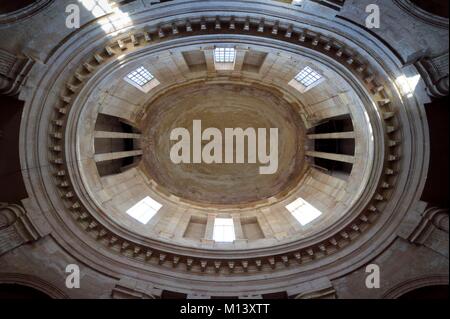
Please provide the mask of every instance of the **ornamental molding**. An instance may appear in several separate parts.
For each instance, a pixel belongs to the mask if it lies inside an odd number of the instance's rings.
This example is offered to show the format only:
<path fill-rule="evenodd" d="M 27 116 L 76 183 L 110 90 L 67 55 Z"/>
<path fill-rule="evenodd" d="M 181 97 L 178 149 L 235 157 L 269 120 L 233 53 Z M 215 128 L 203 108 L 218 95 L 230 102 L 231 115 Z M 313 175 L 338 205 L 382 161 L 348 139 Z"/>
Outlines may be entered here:
<path fill-rule="evenodd" d="M 157 289 L 153 287 L 153 286 L 149 284 L 145 285 L 140 284 L 135 280 L 127 278 L 123 278 L 114 287 L 111 292 L 111 298 L 114 299 L 158 299 L 161 297 L 162 291 L 161 289 Z"/>
<path fill-rule="evenodd" d="M 448 209 L 444 209 L 435 207 L 429 207 L 422 215 L 422 219 L 413 232 L 408 238 L 410 242 L 417 244 L 424 244 L 426 240 L 431 234 L 435 229 L 441 230 L 448 234 L 449 230 L 448 227 L 449 213 Z"/>
<path fill-rule="evenodd" d="M 390 289 L 383 295 L 382 299 L 396 299 L 407 293 L 417 289 L 430 286 L 443 285 L 448 286 L 449 282 L 448 274 L 436 274 L 434 275 L 420 276 L 406 280 L 396 285 Z"/>
<path fill-rule="evenodd" d="M 42 198 L 35 198 L 54 230 L 54 237 L 64 245 L 66 236 L 83 238 L 85 249 L 87 242 L 98 244 L 95 254 L 106 254 L 112 265 L 102 265 L 110 270 L 117 266 L 125 267 L 121 260 L 130 261 L 136 271 L 155 270 L 165 274 L 183 274 L 207 276 L 222 273 L 238 276 L 278 271 L 292 274 L 300 268 L 312 269 L 315 265 L 330 273 L 332 267 L 326 265 L 330 255 L 337 254 L 342 260 L 347 254 L 353 258 L 363 251 L 375 255 L 375 250 L 367 250 L 371 237 L 388 245 L 395 237 L 395 229 L 408 208 L 417 200 L 423 186 L 423 177 L 427 167 L 417 156 L 422 152 L 427 152 L 426 143 L 419 145 L 420 151 L 410 144 L 404 145 L 404 132 L 400 124 L 400 116 L 406 124 L 413 119 L 405 104 L 414 102 L 404 100 L 396 94 L 397 90 L 387 78 L 392 75 L 393 70 L 386 74 L 380 65 L 375 65 L 370 55 L 360 55 L 344 36 L 331 37 L 329 30 L 323 34 L 313 27 L 309 28 L 290 19 L 271 18 L 266 14 L 263 21 L 266 32 L 257 31 L 262 20 L 241 14 L 214 16 L 196 14 L 188 19 L 185 11 L 182 18 L 150 23 L 142 18 L 136 20 L 136 26 L 100 44 L 102 38 L 100 34 L 94 34 L 89 47 L 90 54 L 77 64 L 70 63 L 39 71 L 42 77 L 41 85 L 55 88 L 52 92 L 59 91 L 59 100 L 43 110 L 47 101 L 42 92 L 24 98 L 33 111 L 43 112 L 43 118 L 48 118 L 46 153 L 41 151 L 37 158 L 27 149 L 21 149 L 22 162 L 30 164 L 34 162 L 51 163 L 48 171 L 38 172 L 35 178 L 42 179 L 38 184 L 49 192 Z M 347 71 L 369 97 L 373 110 L 372 116 L 378 117 L 379 169 L 370 191 L 354 215 L 327 237 L 304 247 L 294 243 L 281 247 L 243 252 L 233 256 L 219 252 L 183 248 L 141 239 L 123 229 L 118 231 L 106 226 L 104 221 L 96 218 L 97 213 L 86 207 L 86 198 L 76 190 L 80 180 L 71 175 L 75 164 L 66 158 L 71 153 L 65 147 L 71 133 L 66 131 L 66 125 L 79 94 L 87 83 L 125 53 L 160 47 L 180 40 L 209 40 L 212 34 L 222 39 L 239 36 L 263 40 L 269 45 L 282 45 L 307 50 L 332 60 Z M 22 124 L 22 137 L 44 137 L 42 128 L 28 128 L 26 119 Z M 426 134 L 420 135 L 426 123 L 416 123 L 414 134 L 419 134 L 418 139 L 426 139 Z M 413 165 L 416 169 L 412 177 L 402 170 L 403 165 Z M 69 52 L 60 47 L 60 57 L 69 58 Z M 397 61 L 385 63 L 385 68 L 395 68 Z M 348 267 L 335 271 L 336 275 L 351 271 Z M 63 87 L 56 91 L 55 82 L 63 83 Z M 37 184 L 26 182 L 29 191 Z M 88 258 L 86 252 L 79 252 L 78 257 Z M 364 262 L 358 256 L 358 262 L 352 263 L 354 267 Z M 405 151 L 412 155 L 406 161 L 403 156 Z M 46 62 L 60 58 L 57 53 Z M 64 68 L 68 65 L 74 68 L 70 72 Z M 66 220 L 70 214 L 73 218 L 73 222 Z M 356 39 L 355 47 L 363 41 Z M 80 48 L 74 55 L 82 53 Z M 73 239 L 69 239 L 74 248 Z M 403 189 L 408 184 L 410 189 Z M 65 45 L 71 45 L 69 40 Z"/>
<path fill-rule="evenodd" d="M 0 94 L 12 95 L 16 95 L 20 90 L 24 84 L 29 72 L 34 64 L 34 60 L 27 58 L 21 58 L 14 55 L 4 50 L 0 49 Z"/>
<path fill-rule="evenodd" d="M 333 39 L 325 39 L 317 32 L 313 37 L 305 30 L 298 34 L 292 32 L 287 36 L 286 31 L 293 28 L 289 25 L 285 31 L 281 25 L 275 37 L 279 40 L 293 42 L 331 57 L 347 67 L 365 86 L 378 106 L 378 110 L 383 116 L 384 133 L 387 137 L 385 148 L 388 152 L 384 161 L 384 173 L 377 190 L 367 208 L 358 216 L 342 229 L 325 240 L 300 250 L 289 251 L 284 254 L 268 256 L 260 259 L 244 259 L 230 258 L 226 260 L 200 259 L 187 255 L 179 255 L 169 251 L 159 250 L 130 241 L 125 238 L 118 236 L 90 214 L 90 210 L 84 207 L 74 188 L 68 172 L 72 161 L 65 157 L 65 139 L 68 134 L 65 130 L 65 123 L 73 105 L 77 100 L 77 94 L 81 91 L 84 84 L 102 65 L 117 59 L 120 53 L 141 46 L 147 46 L 157 41 L 161 43 L 175 36 L 197 36 L 214 30 L 220 34 L 222 29 L 217 28 L 216 20 L 211 24 L 207 22 L 207 16 L 196 22 L 191 20 L 190 25 L 193 30 L 170 23 L 158 26 L 154 31 L 143 31 L 121 36 L 118 40 L 109 42 L 104 48 L 96 52 L 78 68 L 72 78 L 66 79 L 66 88 L 61 94 L 60 105 L 55 107 L 55 113 L 50 130 L 49 149 L 53 150 L 49 155 L 49 160 L 54 166 L 54 181 L 72 214 L 82 227 L 107 247 L 117 252 L 137 258 L 142 258 L 146 262 L 155 261 L 160 265 L 169 260 L 174 268 L 180 263 L 184 263 L 187 270 L 204 272 L 208 266 L 219 272 L 224 266 L 231 272 L 240 267 L 245 272 L 252 268 L 260 271 L 266 264 L 273 270 L 281 264 L 285 266 L 314 260 L 332 253 L 351 242 L 372 224 L 382 210 L 382 206 L 388 197 L 394 186 L 401 152 L 401 146 L 397 120 L 384 86 L 377 81 L 373 71 L 361 57 L 347 52 L 340 46 L 335 46 Z M 224 17 L 222 20 L 234 22 L 223 23 L 223 28 L 232 32 L 250 31 L 249 19 L 237 21 L 230 17 Z M 264 23 L 271 23 L 266 18 Z"/>
<path fill-rule="evenodd" d="M 27 286 L 38 290 L 44 293 L 54 299 L 69 299 L 69 296 L 60 289 L 54 285 L 40 278 L 33 275 L 26 274 L 12 273 L 0 273 L 0 284 L 17 284 Z"/>
<path fill-rule="evenodd" d="M 15 204 L 0 203 L 0 255 L 5 253 L 26 243 L 34 241 L 41 237 L 29 219 L 23 207 Z"/>

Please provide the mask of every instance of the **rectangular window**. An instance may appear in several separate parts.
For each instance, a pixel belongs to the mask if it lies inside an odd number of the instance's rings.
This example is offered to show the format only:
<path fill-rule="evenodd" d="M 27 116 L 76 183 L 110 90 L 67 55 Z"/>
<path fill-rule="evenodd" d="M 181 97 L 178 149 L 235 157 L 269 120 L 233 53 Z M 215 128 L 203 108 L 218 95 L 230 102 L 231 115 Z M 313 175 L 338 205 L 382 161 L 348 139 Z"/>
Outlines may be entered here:
<path fill-rule="evenodd" d="M 128 79 L 142 87 L 153 79 L 154 79 L 154 76 L 146 69 L 142 66 L 141 66 L 127 75 Z"/>
<path fill-rule="evenodd" d="M 301 225 L 305 225 L 309 223 L 319 217 L 322 213 L 303 199 L 302 198 L 298 198 L 298 199 L 286 206 L 286 207 Z"/>
<path fill-rule="evenodd" d="M 319 81 L 322 77 L 321 75 L 309 67 L 307 65 L 295 78 L 295 80 L 307 88 Z"/>
<path fill-rule="evenodd" d="M 151 198 L 147 196 L 136 204 L 126 211 L 126 213 L 137 220 L 143 224 L 147 224 L 150 219 L 155 215 L 162 206 L 162 205 Z"/>
<path fill-rule="evenodd" d="M 143 66 L 141 66 L 136 69 L 125 76 L 124 80 L 136 88 L 145 93 L 147 93 L 155 87 L 161 83 Z"/>
<path fill-rule="evenodd" d="M 217 63 L 233 63 L 235 62 L 236 52 L 234 48 L 216 48 L 214 54 L 216 64 Z"/>
<path fill-rule="evenodd" d="M 213 235 L 213 239 L 218 242 L 232 242 L 235 240 L 235 236 L 233 220 L 232 218 L 215 218 L 214 223 Z"/>

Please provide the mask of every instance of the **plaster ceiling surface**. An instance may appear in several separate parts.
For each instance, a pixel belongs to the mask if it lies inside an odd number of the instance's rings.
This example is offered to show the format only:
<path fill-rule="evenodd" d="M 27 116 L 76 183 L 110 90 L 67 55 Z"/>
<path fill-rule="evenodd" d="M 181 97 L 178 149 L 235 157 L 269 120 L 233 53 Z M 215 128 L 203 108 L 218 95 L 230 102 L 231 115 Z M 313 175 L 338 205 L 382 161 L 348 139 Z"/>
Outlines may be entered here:
<path fill-rule="evenodd" d="M 170 193 L 190 201 L 208 204 L 243 204 L 268 198 L 289 190 L 296 185 L 304 172 L 304 156 L 305 128 L 297 111 L 286 101 L 270 92 L 257 87 L 228 84 L 202 84 L 172 90 L 148 106 L 145 118 L 141 122 L 142 129 L 143 166 L 147 174 Z M 265 129 L 267 154 L 270 148 L 269 133 L 271 128 L 278 129 L 278 143 L 277 170 L 272 174 L 260 174 L 260 167 L 269 165 L 260 161 L 256 155 L 256 163 L 248 163 L 248 150 L 249 144 L 247 139 L 243 148 L 245 153 L 244 163 L 224 163 L 225 143 L 225 128 L 255 129 L 257 139 L 261 138 L 258 134 L 258 129 Z M 221 148 L 222 163 L 173 163 L 170 157 L 170 152 L 176 141 L 170 141 L 170 134 L 174 128 L 186 128 L 190 133 L 190 151 L 193 152 L 193 120 L 201 120 L 202 131 L 208 128 L 217 128 L 222 133 Z M 203 140 L 201 144 L 203 148 L 208 144 L 208 140 Z"/>

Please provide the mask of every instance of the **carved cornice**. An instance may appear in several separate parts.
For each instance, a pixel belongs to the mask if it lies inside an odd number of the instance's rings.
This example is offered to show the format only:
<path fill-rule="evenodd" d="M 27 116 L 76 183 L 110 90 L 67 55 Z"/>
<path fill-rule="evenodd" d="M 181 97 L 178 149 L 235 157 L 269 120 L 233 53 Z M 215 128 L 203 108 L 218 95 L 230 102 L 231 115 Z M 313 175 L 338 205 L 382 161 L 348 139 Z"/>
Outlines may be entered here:
<path fill-rule="evenodd" d="M 34 65 L 30 79 L 30 90 L 23 91 L 21 97 L 25 102 L 21 133 L 21 162 L 23 168 L 39 167 L 30 171 L 24 180 L 34 208 L 41 211 L 54 239 L 76 259 L 98 271 L 115 278 L 132 275 L 142 283 L 152 282 L 158 288 L 184 293 L 196 290 L 202 295 L 236 295 L 263 294 L 288 290 L 294 295 L 304 292 L 295 288 L 299 285 L 325 276 L 332 280 L 341 277 L 361 267 L 381 253 L 395 240 L 399 228 L 407 212 L 419 199 L 424 186 L 428 167 L 429 144 L 425 110 L 415 98 L 404 98 L 394 83 L 397 77 L 403 75 L 402 64 L 392 51 L 376 38 L 353 24 L 310 14 L 291 6 L 278 6 L 276 2 L 260 1 L 199 1 L 174 1 L 148 7 L 148 1 L 143 1 L 130 15 L 134 25 L 117 33 L 106 35 L 98 24 L 91 23 L 74 32 L 62 42 L 58 43 L 45 62 L 48 66 Z M 86 209 L 87 194 L 77 189 L 82 183 L 80 178 L 73 179 L 78 166 L 73 151 L 68 151 L 69 144 L 59 149 L 57 144 L 73 140 L 68 136 L 76 134 L 74 130 L 68 131 L 64 128 L 77 120 L 73 115 L 82 103 L 78 103 L 80 90 L 84 92 L 105 73 L 109 72 L 111 64 L 120 64 L 119 56 L 125 59 L 135 55 L 169 48 L 192 41 L 213 43 L 239 41 L 270 47 L 294 54 L 307 54 L 331 67 L 351 83 L 369 106 L 368 116 L 374 125 L 374 135 L 378 150 L 373 164 L 378 168 L 365 192 L 366 198 L 344 218 L 339 220 L 330 232 L 324 232 L 323 239 L 328 234 L 333 237 L 320 246 L 319 240 L 308 240 L 308 245 L 303 242 L 293 242 L 261 249 L 224 251 L 192 249 L 136 236 L 125 229 L 116 229 L 104 218 L 98 218 L 106 211 Z M 271 23 L 277 19 L 281 22 L 276 35 L 271 33 L 273 27 L 268 24 L 264 34 L 257 32 L 257 26 L 263 16 Z M 209 17 L 203 34 L 197 28 L 202 15 Z M 221 29 L 214 30 L 216 17 L 207 16 L 220 11 Z M 104 45 L 111 45 L 117 53 L 108 57 Z M 160 39 L 156 23 L 162 26 L 166 36 Z M 173 20 L 177 23 L 178 34 L 173 36 Z M 137 47 L 133 45 L 131 34 L 138 38 Z M 101 63 L 91 58 L 100 52 Z M 124 52 L 116 41 L 123 38 Z M 366 74 L 364 65 L 370 66 L 367 71 L 375 70 L 373 74 Z M 236 16 L 234 20 L 222 21 L 232 14 Z M 78 74 L 77 66 L 88 68 Z M 67 81 L 75 91 L 64 87 Z M 80 77 L 82 81 L 73 83 L 74 77 Z M 293 25 L 293 32 L 287 32 L 289 25 Z M 316 34 L 322 35 L 318 41 L 314 41 Z M 56 149 L 47 150 L 55 142 Z M 245 31 L 247 15 L 249 29 Z M 145 37 L 147 31 L 153 38 Z M 363 60 L 349 59 L 354 56 Z"/>
<path fill-rule="evenodd" d="M 260 22 L 252 23 L 249 18 L 239 19 L 229 16 L 220 17 L 220 28 L 217 28 L 217 17 L 206 17 L 196 20 L 175 21 L 161 24 L 152 30 L 135 30 L 131 33 L 123 34 L 119 38 L 109 41 L 107 45 L 85 60 L 70 78 L 66 79 L 66 87 L 61 94 L 60 102 L 55 107 L 54 119 L 49 130 L 49 160 L 53 166 L 54 181 L 67 208 L 82 228 L 105 247 L 117 253 L 142 262 L 167 267 L 176 267 L 182 264 L 187 271 L 202 273 L 209 268 L 218 272 L 225 270 L 230 273 L 239 272 L 256 272 L 265 269 L 281 269 L 313 261 L 329 255 L 338 251 L 352 242 L 374 224 L 395 187 L 401 151 L 401 136 L 399 130 L 399 121 L 389 98 L 389 94 L 380 78 L 363 57 L 345 48 L 337 41 L 326 36 L 306 30 L 294 30 L 292 25 L 281 25 L 267 19 L 263 21 L 269 30 L 277 24 L 277 32 L 263 33 L 257 31 Z M 309 246 L 298 248 L 279 254 L 264 255 L 257 258 L 203 258 L 185 254 L 180 254 L 140 243 L 119 235 L 103 225 L 102 221 L 95 218 L 79 196 L 68 173 L 71 161 L 66 158 L 65 131 L 67 117 L 85 83 L 104 65 L 109 64 L 120 56 L 119 52 L 126 52 L 178 38 L 212 34 L 249 34 L 267 39 L 286 42 L 308 48 L 331 58 L 337 63 L 346 67 L 370 93 L 382 120 L 384 147 L 382 176 L 378 181 L 377 191 L 373 194 L 369 204 L 352 220 L 337 232 L 329 234 L 328 238 Z"/>

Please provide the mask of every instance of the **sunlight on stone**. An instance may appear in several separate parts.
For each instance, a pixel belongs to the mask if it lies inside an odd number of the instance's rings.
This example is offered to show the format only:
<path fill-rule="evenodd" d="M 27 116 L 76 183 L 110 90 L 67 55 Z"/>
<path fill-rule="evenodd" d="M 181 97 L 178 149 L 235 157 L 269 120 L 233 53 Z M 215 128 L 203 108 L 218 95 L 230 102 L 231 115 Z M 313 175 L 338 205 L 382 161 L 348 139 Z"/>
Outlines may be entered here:
<path fill-rule="evenodd" d="M 303 226 L 311 222 L 320 216 L 323 213 L 317 209 L 302 198 L 299 198 L 287 206 L 286 207 L 297 220 Z"/>
<path fill-rule="evenodd" d="M 143 224 L 147 224 L 150 220 L 158 211 L 162 206 L 162 205 L 151 198 L 147 196 L 136 204 L 126 211 L 126 213 L 137 220 Z"/>
<path fill-rule="evenodd" d="M 411 77 L 407 77 L 404 75 L 399 76 L 396 80 L 396 83 L 399 87 L 402 94 L 408 98 L 412 98 L 416 88 L 416 87 L 421 78 L 419 74 L 416 75 Z"/>
<path fill-rule="evenodd" d="M 234 224 L 232 218 L 215 218 L 214 222 L 213 239 L 217 242 L 233 242 L 235 239 Z"/>
<path fill-rule="evenodd" d="M 105 33 L 109 33 L 120 30 L 122 28 L 132 24 L 132 22 L 128 14 L 121 11 L 120 9 L 111 7 L 107 0 L 79 0 L 85 8 L 93 14 L 97 18 L 101 17 L 106 16 L 98 21 Z"/>

